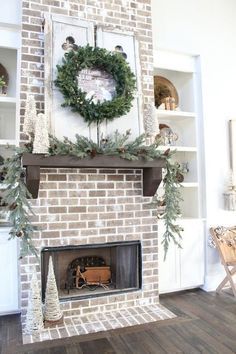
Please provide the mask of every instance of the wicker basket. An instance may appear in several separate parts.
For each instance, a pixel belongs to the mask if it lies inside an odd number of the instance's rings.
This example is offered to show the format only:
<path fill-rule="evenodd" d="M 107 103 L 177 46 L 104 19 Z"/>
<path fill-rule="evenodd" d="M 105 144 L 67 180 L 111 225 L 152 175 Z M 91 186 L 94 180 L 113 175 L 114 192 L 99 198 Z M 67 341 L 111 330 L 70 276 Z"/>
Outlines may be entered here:
<path fill-rule="evenodd" d="M 0 77 L 2 77 L 5 82 L 5 85 L 0 87 L 0 95 L 6 95 L 7 93 L 8 86 L 9 80 L 9 76 L 7 71 L 4 66 L 0 63 Z"/>

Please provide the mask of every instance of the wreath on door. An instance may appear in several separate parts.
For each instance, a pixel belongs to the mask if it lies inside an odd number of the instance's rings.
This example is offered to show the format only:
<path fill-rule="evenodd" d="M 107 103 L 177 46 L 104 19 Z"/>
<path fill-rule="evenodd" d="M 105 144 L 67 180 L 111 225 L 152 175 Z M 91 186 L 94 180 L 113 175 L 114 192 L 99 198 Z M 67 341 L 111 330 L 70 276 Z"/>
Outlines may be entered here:
<path fill-rule="evenodd" d="M 111 52 L 103 48 L 87 46 L 85 47 L 80 47 L 76 50 L 65 54 L 62 65 L 57 65 L 57 78 L 55 84 L 64 97 L 63 107 L 70 107 L 72 111 L 80 114 L 88 124 L 95 123 L 99 124 L 105 120 L 110 122 L 115 118 L 125 115 L 130 111 L 134 97 L 136 85 L 135 76 L 131 70 L 129 65 L 121 54 L 116 52 Z M 107 91 L 109 97 L 101 100 L 93 94 L 92 85 L 96 80 L 87 80 L 87 85 L 91 86 L 90 92 L 86 92 L 81 86 L 80 83 L 85 73 L 90 71 L 105 72 L 108 76 L 108 81 L 113 84 L 112 93 Z M 100 85 L 102 91 L 105 88 L 101 86 L 102 81 L 97 80 L 98 82 L 96 85 Z"/>

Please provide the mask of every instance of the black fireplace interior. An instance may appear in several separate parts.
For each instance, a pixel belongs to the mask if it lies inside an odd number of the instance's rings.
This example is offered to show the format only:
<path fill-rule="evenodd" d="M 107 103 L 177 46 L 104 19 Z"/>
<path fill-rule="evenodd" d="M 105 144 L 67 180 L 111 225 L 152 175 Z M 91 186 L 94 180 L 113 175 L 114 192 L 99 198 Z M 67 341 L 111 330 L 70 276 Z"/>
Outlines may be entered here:
<path fill-rule="evenodd" d="M 62 300 L 78 298 L 85 298 L 108 295 L 112 293 L 117 293 L 133 291 L 141 288 L 142 273 L 141 268 L 141 245 L 140 241 L 132 241 L 128 242 L 116 242 L 101 244 L 95 244 L 76 246 L 47 247 L 42 249 L 41 256 L 42 295 L 44 300 L 48 269 L 49 257 L 52 256 L 54 271 L 58 289 L 59 297 Z"/>

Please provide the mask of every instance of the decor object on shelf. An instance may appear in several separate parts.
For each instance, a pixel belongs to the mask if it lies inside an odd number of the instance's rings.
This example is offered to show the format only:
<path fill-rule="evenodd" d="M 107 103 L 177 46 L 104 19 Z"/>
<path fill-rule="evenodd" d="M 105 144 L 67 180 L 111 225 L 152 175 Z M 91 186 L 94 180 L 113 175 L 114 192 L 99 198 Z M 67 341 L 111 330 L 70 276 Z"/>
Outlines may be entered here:
<path fill-rule="evenodd" d="M 35 127 L 34 136 L 33 149 L 33 153 L 36 154 L 46 154 L 48 153 L 49 145 L 48 123 L 48 120 L 46 115 L 41 113 L 39 113 L 36 120 Z"/>
<path fill-rule="evenodd" d="M 164 197 L 164 195 L 158 195 L 157 193 L 156 197 L 157 207 L 157 215 L 158 219 L 160 219 L 164 216 L 166 207 L 166 203 Z"/>
<path fill-rule="evenodd" d="M 233 276 L 236 272 L 236 227 L 227 227 L 219 226 L 215 228 L 210 228 L 211 236 L 215 246 L 218 250 L 222 265 L 223 265 L 226 273 L 226 276 L 216 289 L 217 294 L 229 283 L 232 289 L 234 295 L 236 298 L 236 286 L 234 282 Z"/>
<path fill-rule="evenodd" d="M 37 278 L 37 275 L 35 267 L 34 268 L 30 285 L 30 292 L 26 317 L 26 321 L 25 332 L 29 334 L 31 334 L 39 332 L 44 329 L 43 320 L 43 315 L 42 310 L 41 297 L 39 285 Z"/>
<path fill-rule="evenodd" d="M 175 141 L 179 140 L 178 139 L 178 135 L 172 131 L 172 130 L 168 125 L 164 124 L 159 124 L 160 133 L 158 137 L 160 140 L 161 144 L 166 146 L 170 146 L 174 145 Z"/>
<path fill-rule="evenodd" d="M 99 124 L 104 121 L 110 121 L 117 117 L 123 116 L 129 112 L 132 106 L 132 102 L 134 98 L 135 84 L 135 76 L 132 72 L 128 64 L 120 54 L 115 52 L 109 52 L 106 49 L 88 46 L 81 47 L 76 51 L 71 51 L 64 56 L 62 65 L 57 65 L 58 74 L 55 83 L 64 97 L 63 107 L 71 107 L 71 110 L 80 114 L 88 124 L 95 123 Z"/>
<path fill-rule="evenodd" d="M 157 110 L 154 104 L 148 104 L 146 109 L 145 112 L 144 120 L 145 130 L 146 134 L 151 138 L 151 143 L 153 143 L 156 137 L 156 135 L 160 133 Z"/>
<path fill-rule="evenodd" d="M 172 83 L 172 82 L 165 78 L 161 76 L 154 76 L 154 88 L 155 106 L 158 107 L 163 103 L 165 104 L 165 109 L 170 110 L 175 110 L 179 103 L 179 99 L 177 91 L 175 87 Z"/>
<path fill-rule="evenodd" d="M 6 204 L 3 200 L 3 195 L 4 191 L 2 190 L 0 190 L 0 223 L 5 223 L 3 224 L 7 223 L 8 219 L 9 213 L 6 209 Z"/>
<path fill-rule="evenodd" d="M 0 95 L 5 95 L 7 94 L 7 90 L 9 81 L 9 76 L 7 71 L 5 67 L 0 63 Z"/>
<path fill-rule="evenodd" d="M 231 171 L 228 185 L 227 190 L 224 194 L 223 192 L 224 202 L 224 208 L 225 210 L 234 211 L 236 210 L 236 186 L 234 180 L 235 180 L 233 171 Z"/>
<path fill-rule="evenodd" d="M 27 98 L 25 112 L 23 130 L 23 132 L 32 138 L 33 135 L 35 131 L 35 125 L 37 117 L 36 104 L 35 99 L 33 95 L 28 95 Z"/>
<path fill-rule="evenodd" d="M 235 143 L 236 135 L 236 120 L 229 120 L 229 138 L 230 160 L 230 173 L 229 182 L 227 188 L 227 190 L 223 194 L 224 202 L 224 206 L 225 210 L 234 211 L 236 210 L 236 182 L 235 178 L 236 170 L 236 147 Z"/>
<path fill-rule="evenodd" d="M 133 141 L 128 141 L 130 134 L 130 130 L 123 134 L 119 134 L 117 130 L 114 135 L 101 140 L 98 145 L 86 137 L 77 135 L 75 144 L 67 138 L 61 141 L 54 137 L 50 137 L 50 145 L 48 155 L 61 155 L 74 156 L 80 159 L 88 157 L 93 159 L 97 154 L 118 157 L 128 160 L 133 161 L 141 159 L 151 161 L 154 159 L 161 159 L 165 161 L 166 167 L 165 181 L 163 183 L 165 194 L 166 207 L 164 215 L 165 225 L 166 230 L 163 236 L 162 243 L 166 254 L 168 250 L 168 245 L 171 240 L 180 247 L 180 243 L 182 228 L 177 225 L 176 221 L 180 214 L 180 208 L 179 203 L 181 199 L 179 184 L 178 180 L 176 179 L 177 171 L 180 171 L 180 165 L 171 159 L 175 152 L 171 152 L 169 148 L 165 151 L 158 150 L 158 140 L 149 146 L 145 145 L 145 134 L 138 137 Z M 21 257 L 29 253 L 38 254 L 31 240 L 33 231 L 38 229 L 30 221 L 30 213 L 31 209 L 27 199 L 31 196 L 23 181 L 24 171 L 21 164 L 22 156 L 24 152 L 32 152 L 32 148 L 31 144 L 26 144 L 25 148 L 16 149 L 16 153 L 3 164 L 7 168 L 6 183 L 8 186 L 4 200 L 10 207 L 9 220 L 12 222 L 11 237 L 20 237 L 22 241 Z"/>
<path fill-rule="evenodd" d="M 181 165 L 182 172 L 183 174 L 187 174 L 190 170 L 189 167 L 189 163 L 187 162 L 182 162 Z"/>
<path fill-rule="evenodd" d="M 230 162 L 230 168 L 232 172 L 232 177 L 236 177 L 236 138 L 236 119 L 231 119 L 233 120 L 229 120 L 229 138 Z M 234 180 L 233 179 L 233 184 L 236 184 L 236 181 Z"/>
<path fill-rule="evenodd" d="M 48 274 L 47 276 L 46 289 L 45 298 L 44 317 L 45 321 L 52 322 L 56 322 L 62 319 L 62 313 L 60 309 L 60 304 L 58 295 L 58 291 L 55 277 L 52 259 L 51 255 L 49 258 Z"/>

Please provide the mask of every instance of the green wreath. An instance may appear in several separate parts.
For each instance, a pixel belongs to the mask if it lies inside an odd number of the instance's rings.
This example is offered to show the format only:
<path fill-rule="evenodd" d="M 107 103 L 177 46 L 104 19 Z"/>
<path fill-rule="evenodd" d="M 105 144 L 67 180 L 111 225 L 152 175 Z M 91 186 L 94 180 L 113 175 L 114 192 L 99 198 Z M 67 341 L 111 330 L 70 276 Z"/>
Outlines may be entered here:
<path fill-rule="evenodd" d="M 94 48 L 88 45 L 85 47 L 81 47 L 76 51 L 71 51 L 64 56 L 62 65 L 57 65 L 58 74 L 55 83 L 64 97 L 63 107 L 69 106 L 73 112 L 76 112 L 83 116 L 88 125 L 94 122 L 99 123 L 105 120 L 110 121 L 117 117 L 127 114 L 130 110 L 132 106 L 132 102 L 134 98 L 135 86 L 135 76 L 132 72 L 129 66 L 121 54 L 114 52 L 114 53 L 102 48 L 96 47 Z M 82 91 L 78 86 L 77 76 L 80 71 L 87 68 L 92 68 L 106 71 L 107 73 L 111 74 L 116 83 L 115 94 L 112 100 L 94 103 L 92 98 L 86 98 L 86 92 Z"/>

